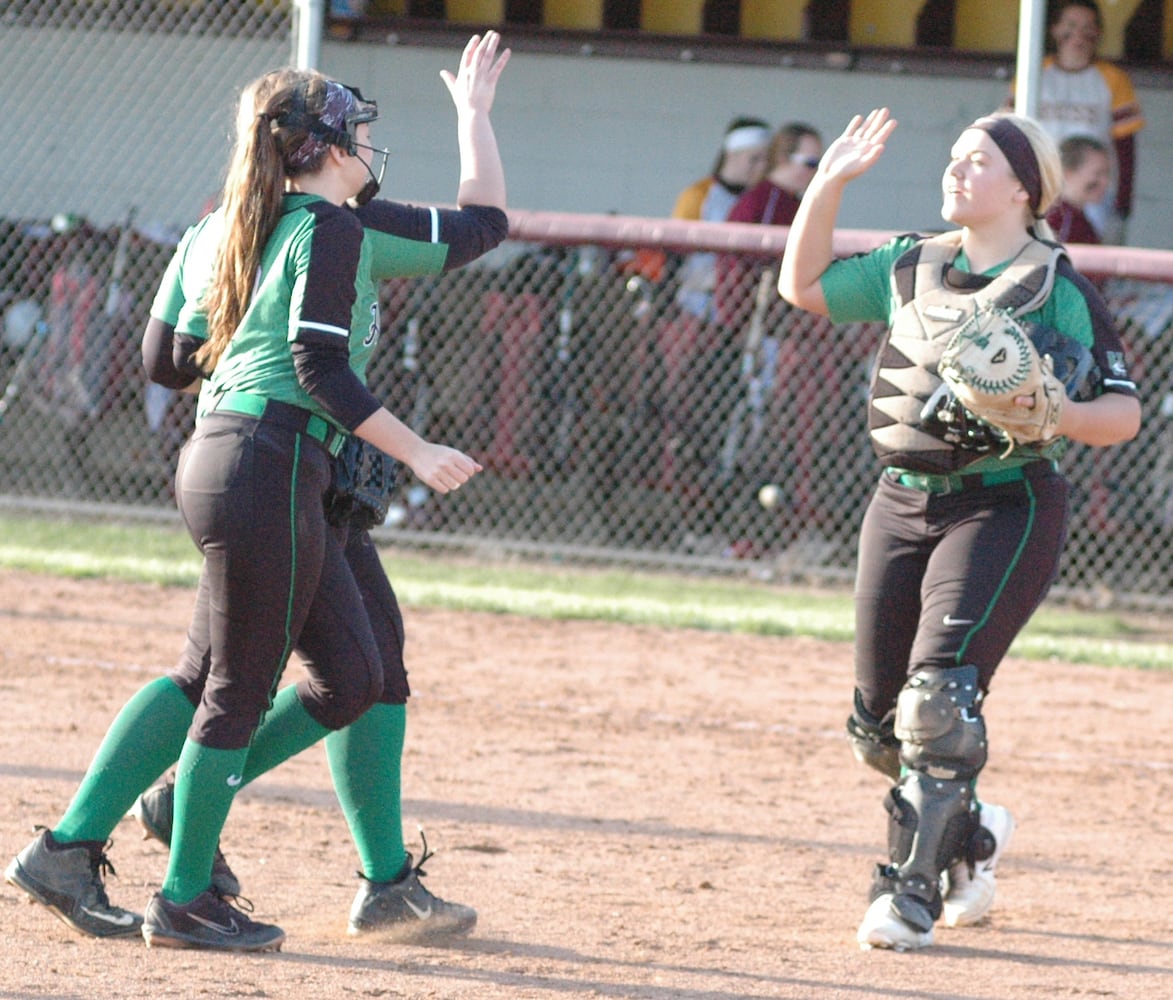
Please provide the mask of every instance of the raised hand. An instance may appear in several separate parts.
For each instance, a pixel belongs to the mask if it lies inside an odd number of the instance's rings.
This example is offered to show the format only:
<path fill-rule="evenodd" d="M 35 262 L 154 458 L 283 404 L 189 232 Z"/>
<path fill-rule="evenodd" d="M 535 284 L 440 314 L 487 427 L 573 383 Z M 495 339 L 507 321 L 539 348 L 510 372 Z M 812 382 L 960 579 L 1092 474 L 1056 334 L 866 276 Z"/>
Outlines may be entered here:
<path fill-rule="evenodd" d="M 828 147 L 821 160 L 818 172 L 827 179 L 850 180 L 866 172 L 878 159 L 884 151 L 886 141 L 897 126 L 897 121 L 890 118 L 887 107 L 871 110 L 866 116 L 855 115 L 842 134 Z"/>
<path fill-rule="evenodd" d="M 490 30 L 482 37 L 474 34 L 464 49 L 458 71 L 455 77 L 449 70 L 442 70 L 440 75 L 448 88 L 458 111 L 469 110 L 489 111 L 493 103 L 497 82 L 511 55 L 511 50 L 506 49 L 497 54 L 501 36 L 495 31 Z"/>

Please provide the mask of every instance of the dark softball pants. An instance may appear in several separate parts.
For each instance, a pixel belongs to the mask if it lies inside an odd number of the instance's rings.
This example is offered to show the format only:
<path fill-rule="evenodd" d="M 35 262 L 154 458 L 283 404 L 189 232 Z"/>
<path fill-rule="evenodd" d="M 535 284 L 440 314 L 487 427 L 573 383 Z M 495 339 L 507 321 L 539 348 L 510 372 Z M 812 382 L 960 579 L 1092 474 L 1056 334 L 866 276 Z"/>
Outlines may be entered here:
<path fill-rule="evenodd" d="M 323 637 L 334 655 L 307 648 L 309 678 L 297 692 L 305 709 L 320 725 L 338 730 L 358 718 L 382 693 L 383 673 L 379 652 L 358 584 L 345 556 L 345 531 L 326 524 L 323 498 L 330 481 L 331 456 L 317 440 L 281 422 L 231 414 L 212 413 L 203 418 L 181 455 L 177 476 L 177 500 L 190 534 L 205 558 L 186 651 L 172 677 L 197 707 L 189 736 L 205 747 L 228 750 L 245 748 L 269 705 L 289 657 L 304 637 Z"/>
<path fill-rule="evenodd" d="M 892 709 L 908 677 L 922 667 L 977 666 L 981 690 L 987 691 L 998 665 L 1055 580 L 1067 531 L 1069 486 L 1049 461 L 1038 461 L 1024 467 L 1021 479 L 983 486 L 981 476 L 950 477 L 958 488 L 942 493 L 904 485 L 885 471 L 866 512 L 861 530 L 856 586 L 855 682 L 865 709 L 880 719 Z"/>

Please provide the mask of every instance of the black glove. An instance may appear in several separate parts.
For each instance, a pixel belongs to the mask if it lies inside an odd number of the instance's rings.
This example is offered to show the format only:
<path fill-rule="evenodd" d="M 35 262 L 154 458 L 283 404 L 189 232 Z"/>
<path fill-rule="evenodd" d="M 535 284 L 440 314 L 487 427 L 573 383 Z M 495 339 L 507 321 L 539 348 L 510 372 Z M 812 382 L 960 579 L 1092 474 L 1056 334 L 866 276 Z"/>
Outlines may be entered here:
<path fill-rule="evenodd" d="M 327 520 L 334 525 L 350 524 L 365 530 L 383 524 L 387 516 L 391 497 L 396 483 L 398 464 L 379 449 L 360 438 L 351 436 L 333 461 L 333 481 L 326 494 L 325 505 Z"/>

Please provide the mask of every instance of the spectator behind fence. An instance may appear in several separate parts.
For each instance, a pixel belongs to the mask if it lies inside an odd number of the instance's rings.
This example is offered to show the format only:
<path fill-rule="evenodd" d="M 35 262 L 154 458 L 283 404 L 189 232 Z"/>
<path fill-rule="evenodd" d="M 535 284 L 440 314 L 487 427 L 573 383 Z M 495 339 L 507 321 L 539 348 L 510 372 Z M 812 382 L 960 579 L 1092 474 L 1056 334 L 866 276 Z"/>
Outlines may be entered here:
<path fill-rule="evenodd" d="M 723 253 L 718 256 L 715 313 L 720 329 L 712 399 L 720 419 L 713 423 L 719 437 L 709 451 L 716 455 L 720 483 L 741 479 L 740 493 L 780 477 L 782 466 L 790 468 L 783 507 L 789 517 L 813 531 L 819 527 L 819 508 L 812 490 L 819 480 L 814 468 L 818 431 L 813 423 L 819 390 L 834 386 L 833 360 L 836 352 L 811 350 L 814 337 L 832 332 L 829 323 L 802 315 L 803 334 L 789 338 L 782 332 L 790 306 L 777 295 L 771 295 L 761 318 L 764 335 L 756 346 L 749 339 L 758 287 L 768 263 L 742 254 Z M 789 226 L 798 211 L 801 195 L 813 177 L 823 151 L 822 135 L 809 124 L 791 122 L 779 128 L 769 145 L 766 176 L 742 194 L 729 212 L 728 222 Z M 739 426 L 739 379 L 742 392 L 749 390 L 750 426 L 764 429 L 747 435 Z M 812 363 L 819 368 L 818 378 L 809 378 Z"/>
<path fill-rule="evenodd" d="M 776 132 L 768 147 L 766 176 L 744 192 L 734 203 L 726 221 L 768 225 L 789 226 L 797 212 L 801 195 L 814 174 L 823 150 L 821 135 L 812 127 L 802 123 L 787 123 Z M 754 298 L 755 275 L 759 275 L 765 266 L 739 254 L 720 254 L 717 260 L 715 311 L 718 321 L 733 333 L 749 319 Z"/>
<path fill-rule="evenodd" d="M 1073 134 L 1092 135 L 1110 148 L 1114 160 L 1111 184 L 1101 199 L 1086 206 L 1085 212 L 1103 243 L 1120 243 L 1124 241 L 1125 224 L 1132 211 L 1137 135 L 1146 125 L 1130 78 L 1124 70 L 1096 55 L 1103 26 L 1100 10 L 1095 0 L 1069 0 L 1056 6 L 1050 21 L 1049 37 L 1056 50 L 1043 61 L 1036 117 L 1058 144 Z"/>
<path fill-rule="evenodd" d="M 689 186 L 678 197 L 672 213 L 673 219 L 724 222 L 740 194 L 760 179 L 766 167 L 769 130 L 766 122 L 756 118 L 738 117 L 728 125 L 711 174 Z M 687 313 L 703 320 L 712 319 L 712 301 L 716 280 L 716 255 L 712 253 L 693 253 L 686 258 L 680 269 L 680 285 L 676 298 L 677 304 Z"/>
<path fill-rule="evenodd" d="M 1110 183 L 1111 161 L 1109 148 L 1091 136 L 1071 136 L 1063 141 L 1059 148 L 1063 174 L 1063 189 L 1060 198 L 1048 212 L 1046 218 L 1056 237 L 1062 243 L 1084 243 L 1097 244 L 1102 242 L 1096 229 L 1085 212 L 1087 206 L 1102 199 Z"/>

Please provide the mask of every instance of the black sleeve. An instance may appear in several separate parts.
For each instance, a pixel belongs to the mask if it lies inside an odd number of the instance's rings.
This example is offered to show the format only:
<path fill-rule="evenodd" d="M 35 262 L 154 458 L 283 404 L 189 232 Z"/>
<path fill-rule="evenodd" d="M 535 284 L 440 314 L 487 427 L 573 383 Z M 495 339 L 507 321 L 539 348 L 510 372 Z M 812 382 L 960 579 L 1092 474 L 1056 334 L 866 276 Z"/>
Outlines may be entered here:
<path fill-rule="evenodd" d="M 193 356 L 204 341 L 186 334 L 176 334 L 172 326 L 152 316 L 148 322 L 142 345 L 142 357 L 147 376 L 153 382 L 168 388 L 182 390 L 206 375 L 196 363 Z"/>
<path fill-rule="evenodd" d="M 352 308 L 356 299 L 355 280 L 362 249 L 363 229 L 351 212 L 325 201 L 311 203 L 306 209 L 315 216 L 309 246 L 308 261 L 305 265 L 304 288 L 298 314 L 295 340 L 309 343 L 319 339 L 346 341 L 349 334 Z"/>
<path fill-rule="evenodd" d="M 1091 352 L 1100 373 L 1103 391 L 1138 397 L 1138 390 L 1129 372 L 1124 349 L 1115 321 L 1101 294 L 1092 282 L 1074 268 L 1066 257 L 1061 257 L 1056 272 L 1076 285 L 1086 301 L 1092 323 L 1094 338 Z"/>
<path fill-rule="evenodd" d="M 332 419 L 347 430 L 352 431 L 382 406 L 380 401 L 366 388 L 350 366 L 347 341 L 334 342 L 314 340 L 310 342 L 294 342 L 291 346 L 295 369 L 299 383 L 327 412 Z"/>
<path fill-rule="evenodd" d="M 374 200 L 355 210 L 364 227 L 414 241 L 445 244 L 449 249 L 443 269 L 450 270 L 463 266 L 497 246 L 508 236 L 508 217 L 503 210 L 491 206 L 470 205 L 457 209 L 419 207 L 385 200 Z"/>

